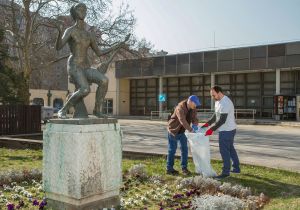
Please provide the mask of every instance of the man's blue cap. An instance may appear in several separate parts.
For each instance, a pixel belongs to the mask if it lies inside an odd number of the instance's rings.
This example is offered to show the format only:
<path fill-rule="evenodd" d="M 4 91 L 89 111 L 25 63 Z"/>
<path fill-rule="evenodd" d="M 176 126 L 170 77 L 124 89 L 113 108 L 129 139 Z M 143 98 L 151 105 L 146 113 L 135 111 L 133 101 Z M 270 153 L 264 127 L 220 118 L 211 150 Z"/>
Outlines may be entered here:
<path fill-rule="evenodd" d="M 201 104 L 199 98 L 195 95 L 191 95 L 191 97 L 190 95 L 188 99 L 196 104 L 196 106 L 200 106 Z"/>

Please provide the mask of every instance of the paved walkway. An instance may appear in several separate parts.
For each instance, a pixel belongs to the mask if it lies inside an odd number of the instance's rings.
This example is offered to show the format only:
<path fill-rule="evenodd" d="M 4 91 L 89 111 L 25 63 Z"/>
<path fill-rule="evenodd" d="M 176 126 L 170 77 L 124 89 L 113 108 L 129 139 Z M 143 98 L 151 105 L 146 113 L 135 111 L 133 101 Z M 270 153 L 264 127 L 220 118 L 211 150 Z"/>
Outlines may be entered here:
<path fill-rule="evenodd" d="M 289 170 L 300 172 L 300 127 L 296 127 L 264 125 L 238 125 L 238 129 L 235 141 L 237 150 L 242 163 L 245 163 Z M 132 120 L 120 119 L 119 122 L 120 123 L 124 134 L 123 141 L 123 147 L 125 151 L 131 151 L 148 153 L 167 154 L 167 143 L 166 122 L 145 120 Z M 213 135 L 211 138 L 211 151 L 213 159 L 221 159 L 218 146 L 217 135 Z"/>

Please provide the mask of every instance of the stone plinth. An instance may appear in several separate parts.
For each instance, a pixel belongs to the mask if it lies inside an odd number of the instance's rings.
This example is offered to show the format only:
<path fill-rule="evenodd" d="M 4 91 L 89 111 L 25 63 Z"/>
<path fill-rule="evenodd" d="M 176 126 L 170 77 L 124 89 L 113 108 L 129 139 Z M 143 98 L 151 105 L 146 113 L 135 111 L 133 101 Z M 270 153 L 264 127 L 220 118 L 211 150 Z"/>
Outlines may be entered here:
<path fill-rule="evenodd" d="M 48 123 L 44 132 L 43 141 L 43 182 L 48 200 L 49 206 L 56 210 L 90 210 L 115 207 L 119 206 L 119 191 L 122 179 L 121 162 L 122 158 L 121 131 L 116 119 L 99 119 L 95 118 L 91 119 L 78 119 L 52 120 Z"/>

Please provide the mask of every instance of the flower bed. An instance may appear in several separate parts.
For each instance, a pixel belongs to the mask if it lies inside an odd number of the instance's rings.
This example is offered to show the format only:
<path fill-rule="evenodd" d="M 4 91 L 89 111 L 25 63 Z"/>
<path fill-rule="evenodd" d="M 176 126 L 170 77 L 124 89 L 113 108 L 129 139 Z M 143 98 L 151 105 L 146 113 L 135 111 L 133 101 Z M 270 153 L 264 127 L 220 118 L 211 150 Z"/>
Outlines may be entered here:
<path fill-rule="evenodd" d="M 4 209 L 5 207 L 9 210 L 20 209 L 44 209 L 44 208 L 47 204 L 46 198 L 44 197 L 44 193 L 42 187 L 41 182 L 36 181 L 34 180 L 29 181 L 31 182 L 26 181 L 20 182 L 22 183 L 13 182 L 8 185 L 4 184 L 3 186 L 2 184 L 3 191 L 0 191 L 0 209 Z"/>
<path fill-rule="evenodd" d="M 269 200 L 262 192 L 260 196 L 253 196 L 250 188 L 245 187 L 238 185 L 232 185 L 226 182 L 222 183 L 213 179 L 200 176 L 173 179 L 169 177 L 167 178 L 160 175 L 156 175 L 148 176 L 144 165 L 141 164 L 132 166 L 123 178 L 124 184 L 122 188 L 122 209 L 149 209 L 170 209 L 197 209 L 201 210 L 210 209 L 261 209 Z"/>

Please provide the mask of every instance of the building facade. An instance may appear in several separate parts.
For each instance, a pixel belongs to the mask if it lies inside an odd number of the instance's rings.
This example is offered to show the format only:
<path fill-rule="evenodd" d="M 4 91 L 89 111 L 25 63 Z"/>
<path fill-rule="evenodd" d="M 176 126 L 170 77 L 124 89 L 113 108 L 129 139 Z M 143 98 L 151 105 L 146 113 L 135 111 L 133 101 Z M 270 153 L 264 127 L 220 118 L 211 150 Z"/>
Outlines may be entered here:
<path fill-rule="evenodd" d="M 257 113 L 257 117 L 268 118 L 274 117 L 274 95 L 292 96 L 296 98 L 293 103 L 289 101 L 289 105 L 295 105 L 295 109 L 289 109 L 292 114 L 292 118 L 296 119 L 296 112 L 300 112 L 300 110 L 296 110 L 296 105 L 300 106 L 300 100 L 298 96 L 299 104 L 295 101 L 298 94 L 300 95 L 300 42 L 278 43 L 277 44 L 215 50 L 189 53 L 154 57 L 139 59 L 125 60 L 116 62 L 116 76 L 117 80 L 128 80 L 128 87 L 122 87 L 129 89 L 130 95 L 128 99 L 130 102 L 128 115 L 149 115 L 151 111 L 166 110 L 171 110 L 181 100 L 192 94 L 198 95 L 202 102 L 201 109 L 213 109 L 213 103 L 210 96 L 210 88 L 215 85 L 221 86 L 225 92 L 233 101 L 237 109 L 256 109 Z M 166 95 L 166 101 L 159 104 L 158 97 L 162 93 Z"/>

